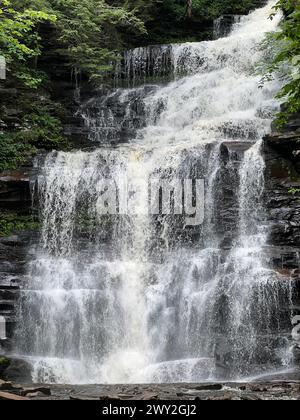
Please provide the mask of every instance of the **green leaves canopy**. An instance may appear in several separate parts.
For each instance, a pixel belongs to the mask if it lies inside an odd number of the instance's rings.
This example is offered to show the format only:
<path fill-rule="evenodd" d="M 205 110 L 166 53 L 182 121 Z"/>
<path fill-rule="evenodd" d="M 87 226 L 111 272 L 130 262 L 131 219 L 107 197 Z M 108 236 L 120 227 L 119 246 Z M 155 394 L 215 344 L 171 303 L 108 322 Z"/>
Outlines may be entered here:
<path fill-rule="evenodd" d="M 122 34 L 125 32 L 136 34 L 141 34 L 146 32 L 144 24 L 140 19 L 136 17 L 134 11 L 130 11 L 123 7 L 112 6 L 108 4 L 103 0 L 54 0 L 50 3 L 55 10 L 57 15 L 58 40 L 62 46 L 60 53 L 68 55 L 71 65 L 77 70 L 82 70 L 88 74 L 93 78 L 101 77 L 101 72 L 111 69 L 110 62 L 117 60 L 117 52 L 122 46 Z"/>
<path fill-rule="evenodd" d="M 15 10 L 9 0 L 0 0 L 0 54 L 6 58 L 8 69 L 12 71 L 17 78 L 23 82 L 25 86 L 32 87 L 36 87 L 41 81 L 39 77 L 34 77 L 32 73 L 25 64 L 27 60 L 31 59 L 40 55 L 40 37 L 37 30 L 39 24 L 46 21 L 54 23 L 56 19 L 55 15 L 49 14 L 43 11 L 37 11 L 29 8 L 25 8 L 21 11 Z"/>
<path fill-rule="evenodd" d="M 58 53 L 69 57 L 70 66 L 78 70 L 82 70 L 92 78 L 101 77 L 101 73 L 109 69 L 109 64 L 117 59 L 117 51 L 122 48 L 122 37 L 123 33 L 142 34 L 147 33 L 143 21 L 135 15 L 136 8 L 131 11 L 125 7 L 110 5 L 103 0 L 50 0 L 16 1 L 13 9 L 9 0 L 0 0 L 0 50 L 9 63 L 15 62 L 22 63 L 41 54 L 40 41 L 41 41 L 38 29 L 39 24 L 43 22 L 50 22 L 56 26 L 57 34 Z M 30 81 L 23 74 L 23 79 L 25 83 Z"/>
<path fill-rule="evenodd" d="M 275 12 L 281 10 L 285 13 L 285 18 L 281 24 L 281 31 L 275 33 L 270 36 L 270 40 L 274 45 L 277 51 L 273 60 L 268 69 L 270 73 L 280 72 L 284 81 L 284 85 L 278 96 L 284 103 L 283 110 L 278 116 L 278 124 L 281 126 L 286 123 L 289 117 L 300 110 L 300 2 L 293 0 L 280 0 L 275 7 Z"/>
<path fill-rule="evenodd" d="M 50 21 L 55 22 L 56 16 L 48 14 L 43 11 L 37 11 L 30 9 L 25 9 L 21 12 L 13 9 L 9 0 L 0 0 L 0 50 L 9 62 L 15 59 L 22 61 L 26 60 L 27 58 L 36 56 L 40 54 L 39 43 L 40 39 L 37 32 L 35 29 L 40 22 Z"/>

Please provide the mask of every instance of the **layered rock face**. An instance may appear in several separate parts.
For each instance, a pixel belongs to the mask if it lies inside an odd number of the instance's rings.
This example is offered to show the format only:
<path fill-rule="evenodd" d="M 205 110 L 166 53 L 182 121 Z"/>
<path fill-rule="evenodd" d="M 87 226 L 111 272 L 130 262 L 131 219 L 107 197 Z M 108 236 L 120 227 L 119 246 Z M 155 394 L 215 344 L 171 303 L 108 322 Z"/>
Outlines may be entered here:
<path fill-rule="evenodd" d="M 267 136 L 264 141 L 264 148 L 266 164 L 266 203 L 268 211 L 268 219 L 270 224 L 269 251 L 270 259 L 273 265 L 283 276 L 283 281 L 292 278 L 294 286 L 293 293 L 292 315 L 296 317 L 300 312 L 300 208 L 299 193 L 294 190 L 300 189 L 300 153 L 299 149 L 300 133 L 300 120 L 298 114 L 293 117 L 282 132 L 273 131 L 273 133 Z M 300 353 L 299 344 L 295 343 L 294 355 L 299 364 L 300 362 Z"/>
<path fill-rule="evenodd" d="M 16 322 L 16 306 L 19 295 L 19 289 L 24 284 L 27 258 L 31 242 L 34 235 L 32 231 L 13 232 L 12 228 L 11 236 L 0 237 L 0 316 L 4 316 L 6 323 L 6 335 L 7 339 L 1 343 L 7 349 L 11 349 L 11 340 Z M 1 216 L 6 217 L 13 214 L 18 218 L 18 215 L 26 216 L 30 217 L 32 202 L 30 188 L 30 179 L 33 171 L 29 168 L 24 168 L 16 171 L 8 171 L 0 175 L 0 208 Z"/>

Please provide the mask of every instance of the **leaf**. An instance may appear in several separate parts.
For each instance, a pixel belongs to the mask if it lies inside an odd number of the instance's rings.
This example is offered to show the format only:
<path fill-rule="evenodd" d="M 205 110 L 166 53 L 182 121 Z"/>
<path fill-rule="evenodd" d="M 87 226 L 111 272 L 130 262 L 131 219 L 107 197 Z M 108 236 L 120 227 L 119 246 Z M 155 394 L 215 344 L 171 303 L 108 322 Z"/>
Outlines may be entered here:
<path fill-rule="evenodd" d="M 300 80 L 300 73 L 296 73 L 292 75 L 293 80 L 296 81 Z"/>
<path fill-rule="evenodd" d="M 300 55 L 295 55 L 297 56 L 292 57 L 292 61 L 291 61 L 293 66 L 295 66 L 299 64 L 300 62 Z"/>

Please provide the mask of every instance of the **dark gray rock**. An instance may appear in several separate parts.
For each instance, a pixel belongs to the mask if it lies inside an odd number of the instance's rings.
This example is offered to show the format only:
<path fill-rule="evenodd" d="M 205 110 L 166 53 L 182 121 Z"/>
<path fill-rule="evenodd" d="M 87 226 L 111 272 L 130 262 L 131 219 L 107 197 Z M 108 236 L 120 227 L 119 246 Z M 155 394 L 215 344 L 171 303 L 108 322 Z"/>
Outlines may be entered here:
<path fill-rule="evenodd" d="M 31 204 L 30 182 L 30 178 L 32 175 L 32 170 L 28 169 L 23 170 L 2 172 L 0 175 L 0 209 L 19 209 L 21 208 L 25 210 L 30 208 Z"/>
<path fill-rule="evenodd" d="M 214 39 L 217 39 L 225 37 L 229 35 L 231 31 L 234 24 L 239 22 L 241 17 L 242 16 L 229 14 L 228 15 L 224 15 L 214 21 L 214 28 L 213 35 Z"/>
<path fill-rule="evenodd" d="M 294 285 L 292 298 L 293 302 L 291 307 L 285 309 L 296 315 L 300 313 L 300 309 L 299 305 L 300 299 L 300 209 L 300 201 L 299 194 L 292 195 L 291 190 L 300 188 L 300 147 L 299 143 L 300 135 L 300 121 L 295 117 L 282 132 L 275 132 L 265 137 L 264 148 L 266 167 L 266 191 L 265 198 L 268 222 L 270 226 L 270 234 L 268 240 L 269 248 L 267 252 L 270 258 L 271 267 L 275 269 L 282 275 L 282 279 L 288 281 L 293 280 Z M 296 364 L 300 365 L 300 352 L 296 345 L 292 349 Z M 286 329 L 291 333 L 292 327 L 287 325 Z M 299 372 L 294 376 L 299 379 Z M 281 313 L 285 310 L 282 306 Z"/>
<path fill-rule="evenodd" d="M 15 358 L 9 358 L 9 365 L 2 373 L 2 375 L 3 379 L 17 383 L 31 383 L 32 381 L 32 369 L 31 365 L 27 362 L 23 360 Z"/>
<path fill-rule="evenodd" d="M 12 340 L 15 327 L 17 320 L 16 310 L 19 297 L 19 289 L 24 283 L 24 277 L 26 270 L 28 252 L 30 245 L 38 233 L 31 231 L 22 231 L 7 237 L 0 237 L 0 316 L 4 316 L 6 321 L 6 335 L 7 339 L 1 345 L 7 352 L 11 349 L 13 344 Z M 17 170 L 2 172 L 0 175 L 0 207 L 1 215 L 8 216 L 11 214 L 14 218 L 18 215 L 27 216 L 31 215 L 32 209 L 32 203 L 30 187 L 30 180 L 34 175 L 34 169 L 30 167 Z"/>

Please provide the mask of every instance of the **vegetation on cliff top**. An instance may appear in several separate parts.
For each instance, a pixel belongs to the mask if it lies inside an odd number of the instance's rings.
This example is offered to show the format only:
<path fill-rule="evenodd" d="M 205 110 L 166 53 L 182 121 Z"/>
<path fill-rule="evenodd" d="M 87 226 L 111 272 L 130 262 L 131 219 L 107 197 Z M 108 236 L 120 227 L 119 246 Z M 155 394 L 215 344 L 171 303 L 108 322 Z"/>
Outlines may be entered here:
<path fill-rule="evenodd" d="M 11 0 L 0 0 L 0 49 L 9 61 L 11 67 L 20 67 L 21 63 L 25 64 L 32 69 L 32 64 L 37 64 L 37 57 L 42 54 L 41 47 L 41 35 L 39 29 L 41 24 L 47 22 L 52 24 L 56 29 L 55 41 L 57 45 L 57 54 L 65 56 L 69 59 L 69 64 L 75 69 L 80 70 L 93 77 L 98 77 L 106 71 L 114 61 L 118 59 L 118 52 L 130 46 L 140 46 L 141 42 L 150 43 L 154 40 L 159 43 L 164 43 L 167 39 L 177 41 L 184 41 L 187 34 L 185 26 L 191 26 L 194 21 L 199 27 L 201 32 L 205 28 L 200 24 L 209 22 L 212 27 L 212 20 L 225 13 L 246 13 L 260 1 L 258 0 L 246 0 L 242 2 L 238 0 L 66 0 L 15 0 L 12 5 Z M 26 84 L 26 79 L 24 75 L 23 79 Z M 43 80 L 37 79 L 37 83 Z"/>
<path fill-rule="evenodd" d="M 275 33 L 269 34 L 267 42 L 275 51 L 274 59 L 268 69 L 269 74 L 277 73 L 281 78 L 283 82 L 283 87 L 277 96 L 283 101 L 282 111 L 278 114 L 277 123 L 280 128 L 288 121 L 291 116 L 300 110 L 300 2 L 296 0 L 279 0 L 274 10 L 275 14 L 279 9 L 284 13 L 285 17 L 281 23 L 281 30 Z"/>

